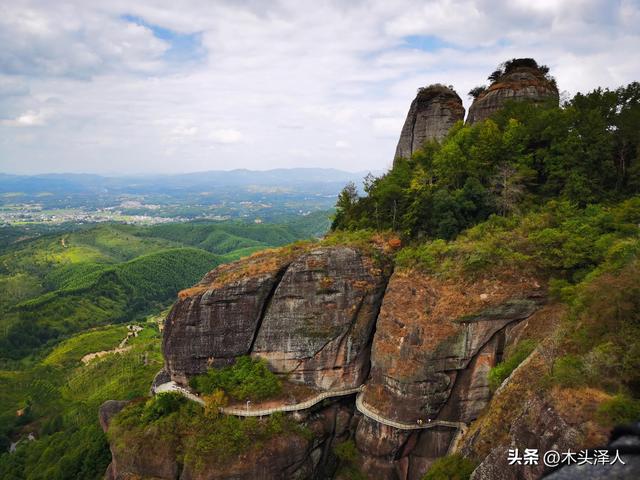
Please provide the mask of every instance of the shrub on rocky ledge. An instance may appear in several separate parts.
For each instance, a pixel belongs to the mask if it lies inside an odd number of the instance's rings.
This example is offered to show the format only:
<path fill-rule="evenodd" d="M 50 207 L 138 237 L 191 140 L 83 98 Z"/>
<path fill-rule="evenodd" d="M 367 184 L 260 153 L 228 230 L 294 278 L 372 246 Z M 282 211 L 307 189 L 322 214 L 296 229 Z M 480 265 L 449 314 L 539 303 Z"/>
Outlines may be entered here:
<path fill-rule="evenodd" d="M 236 359 L 233 365 L 219 369 L 211 369 L 205 373 L 192 378 L 189 383 L 191 387 L 204 394 L 210 394 L 217 390 L 221 390 L 231 397 L 237 400 L 263 400 L 279 394 L 282 389 L 281 383 L 275 374 L 268 369 L 266 361 L 262 359 L 254 359 L 248 356 L 243 356 Z"/>
<path fill-rule="evenodd" d="M 489 382 L 491 390 L 495 391 L 502 383 L 515 369 L 519 365 L 529 356 L 536 346 L 535 342 L 531 340 L 524 340 L 517 344 L 514 350 L 505 360 L 494 367 L 489 371 Z"/>
<path fill-rule="evenodd" d="M 313 437 L 312 432 L 304 426 L 294 421 L 288 416 L 281 413 L 273 414 L 261 420 L 255 417 L 243 418 L 223 415 L 215 416 L 207 415 L 204 408 L 196 403 L 181 398 L 177 403 L 172 394 L 164 394 L 146 402 L 138 400 L 133 402 L 114 417 L 109 427 L 108 436 L 114 449 L 118 452 L 119 458 L 128 460 L 149 451 L 166 452 L 171 455 L 179 452 L 185 464 L 190 464 L 197 470 L 206 465 L 223 465 L 234 460 L 241 454 L 258 447 L 274 437 L 281 435 L 297 435 L 308 441 Z M 164 412 L 160 415 L 150 415 L 149 412 Z"/>
<path fill-rule="evenodd" d="M 619 425 L 640 421 L 640 400 L 631 398 L 630 396 L 620 394 L 615 396 L 609 400 L 604 401 L 599 407 L 597 413 L 597 418 L 602 424 Z"/>
<path fill-rule="evenodd" d="M 168 392 L 166 393 L 162 393 L 148 400 L 145 405 L 142 415 L 142 420 L 147 423 L 153 422 L 161 417 L 177 411 L 186 400 L 181 394 L 174 392 Z"/>
<path fill-rule="evenodd" d="M 454 454 L 440 458 L 435 461 L 427 473 L 423 478 L 423 480 L 468 480 L 475 469 L 475 464 L 471 461 L 458 454 Z"/>
<path fill-rule="evenodd" d="M 357 466 L 357 462 L 360 456 L 360 452 L 358 451 L 354 440 L 346 440 L 335 445 L 333 449 L 335 454 L 341 462 L 337 474 L 337 478 L 344 480 L 366 480 L 364 475 Z"/>

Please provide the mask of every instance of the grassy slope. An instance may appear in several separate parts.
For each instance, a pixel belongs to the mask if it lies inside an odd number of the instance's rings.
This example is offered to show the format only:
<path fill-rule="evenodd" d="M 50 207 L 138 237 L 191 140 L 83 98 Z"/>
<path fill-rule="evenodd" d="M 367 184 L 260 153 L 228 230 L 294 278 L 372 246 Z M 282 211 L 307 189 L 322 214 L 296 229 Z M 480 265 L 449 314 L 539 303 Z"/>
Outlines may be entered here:
<path fill-rule="evenodd" d="M 130 342 L 131 349 L 121 354 L 113 354 L 85 365 L 78 361 L 85 353 L 115 348 L 126 334 L 125 326 L 112 326 L 77 335 L 60 344 L 41 362 L 26 370 L 1 373 L 0 410 L 12 416 L 18 407 L 26 408 L 26 425 L 16 427 L 19 436 L 35 430 L 39 438 L 36 442 L 24 442 L 15 454 L 0 456 L 0 477 L 40 479 L 59 478 L 100 478 L 110 458 L 105 438 L 98 424 L 96 412 L 100 404 L 109 399 L 117 398 L 126 399 L 145 395 L 156 372 L 161 368 L 160 335 L 155 318 L 151 317 L 138 337 Z"/>
<path fill-rule="evenodd" d="M 126 334 L 125 325 L 107 325 L 115 321 L 143 320 L 148 311 L 158 311 L 174 298 L 177 291 L 191 285 L 216 264 L 232 260 L 269 246 L 277 246 L 300 238 L 305 230 L 271 225 L 214 224 L 198 223 L 143 227 L 108 225 L 68 233 L 48 235 L 7 247 L 0 256 L 0 287 L 7 294 L 0 297 L 0 342 L 14 359 L 4 358 L 0 379 L 0 446 L 29 432 L 35 432 L 40 440 L 24 444 L 16 454 L 0 456 L 0 478 L 100 478 L 109 459 L 107 442 L 98 425 L 96 415 L 98 406 L 107 399 L 135 397 L 146 394 L 153 376 L 161 368 L 160 338 L 153 320 L 132 343 L 129 351 L 83 365 L 79 361 L 85 354 L 115 348 Z M 15 337 L 16 345 L 6 343 L 13 332 L 32 334 Z M 19 417 L 15 413 L 22 408 L 26 414 Z M 314 228 L 311 221 L 305 228 Z"/>
<path fill-rule="evenodd" d="M 296 240 L 322 223 L 321 219 L 307 219 L 304 223 L 295 227 L 290 226 L 200 222 L 141 227 L 125 225 L 105 225 L 64 234 L 49 235 L 29 242 L 16 244 L 0 255 L 0 286 L 6 293 L 0 301 L 0 357 L 18 359 L 64 336 L 95 326 L 134 318 L 171 300 L 179 290 L 193 284 L 206 272 L 220 263 L 234 260 L 264 248 L 286 244 Z"/>

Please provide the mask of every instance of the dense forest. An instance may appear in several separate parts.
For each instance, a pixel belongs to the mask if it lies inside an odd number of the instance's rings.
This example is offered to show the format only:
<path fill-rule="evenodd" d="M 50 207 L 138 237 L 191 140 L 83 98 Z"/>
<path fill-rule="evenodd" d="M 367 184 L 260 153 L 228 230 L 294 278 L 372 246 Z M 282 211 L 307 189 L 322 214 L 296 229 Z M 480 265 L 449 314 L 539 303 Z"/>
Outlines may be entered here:
<path fill-rule="evenodd" d="M 172 300 L 179 290 L 196 282 L 205 273 L 220 263 L 233 260 L 263 248 L 282 245 L 308 236 L 318 226 L 314 223 L 287 226 L 232 223 L 215 224 L 204 222 L 195 222 L 143 227 L 111 225 L 49 235 L 30 241 L 11 244 L 0 255 L 0 287 L 6 294 L 0 300 L 1 324 L 0 341 L 0 359 L 20 359 L 48 344 L 53 345 L 59 338 L 94 326 L 136 319 Z"/>
<path fill-rule="evenodd" d="M 393 169 L 379 178 L 369 177 L 365 183 L 365 195 L 360 197 L 354 184 L 350 184 L 341 192 L 337 205 L 337 213 L 332 226 L 334 230 L 377 229 L 392 229 L 411 239 L 430 238 L 452 239 L 463 230 L 487 219 L 492 214 L 507 216 L 537 208 L 552 199 L 566 200 L 582 207 L 593 203 L 617 201 L 638 193 L 640 185 L 640 83 L 635 82 L 615 90 L 599 89 L 587 94 L 578 94 L 561 106 L 537 106 L 524 102 L 508 104 L 491 119 L 471 126 L 460 123 L 453 128 L 442 143 L 430 142 L 410 158 L 396 161 Z"/>

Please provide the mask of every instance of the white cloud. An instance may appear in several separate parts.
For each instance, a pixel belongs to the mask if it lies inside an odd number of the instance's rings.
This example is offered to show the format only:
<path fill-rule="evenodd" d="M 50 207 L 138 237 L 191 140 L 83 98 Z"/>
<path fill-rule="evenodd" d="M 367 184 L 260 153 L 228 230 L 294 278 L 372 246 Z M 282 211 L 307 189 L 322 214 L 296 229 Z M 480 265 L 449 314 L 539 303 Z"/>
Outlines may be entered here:
<path fill-rule="evenodd" d="M 400 117 L 380 117 L 372 119 L 373 132 L 377 135 L 382 137 L 395 138 L 399 137 L 400 130 L 403 124 L 404 118 Z"/>
<path fill-rule="evenodd" d="M 467 90 L 483 82 L 498 63 L 515 56 L 532 56 L 551 67 L 561 89 L 574 93 L 602 86 L 615 87 L 640 78 L 640 66 L 637 61 L 639 5 L 638 0 L 513 1 L 483 0 L 374 0 L 314 2 L 283 0 L 277 2 L 188 0 L 172 2 L 110 0 L 51 2 L 44 0 L 16 0 L 0 4 L 0 139 L 0 171 L 24 172 L 61 171 L 160 172 L 234 168 L 261 168 L 323 165 L 353 170 L 382 169 L 391 162 L 404 117 L 418 87 L 437 82 L 453 85 L 468 106 Z M 425 37 L 426 50 L 410 36 Z M 39 124 L 37 128 L 11 128 Z M 55 123 L 48 112 L 55 110 Z M 198 56 L 189 56 L 197 46 Z"/>
<path fill-rule="evenodd" d="M 4 120 L 0 121 L 0 124 L 4 126 L 15 127 L 23 127 L 42 126 L 46 124 L 46 119 L 49 115 L 45 112 L 39 111 L 40 112 L 31 111 L 27 111 L 14 119 Z"/>
<path fill-rule="evenodd" d="M 233 129 L 219 129 L 211 132 L 209 136 L 210 139 L 217 143 L 226 144 L 231 144 L 240 142 L 243 138 L 241 132 Z"/>

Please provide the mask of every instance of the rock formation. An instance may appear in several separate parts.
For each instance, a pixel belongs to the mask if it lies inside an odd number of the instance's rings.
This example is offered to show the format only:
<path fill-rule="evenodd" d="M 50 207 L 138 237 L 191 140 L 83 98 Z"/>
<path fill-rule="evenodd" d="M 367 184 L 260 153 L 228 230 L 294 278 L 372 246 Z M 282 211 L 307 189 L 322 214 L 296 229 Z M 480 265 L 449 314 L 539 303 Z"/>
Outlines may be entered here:
<path fill-rule="evenodd" d="M 489 399 L 489 393 L 483 384 L 489 367 L 494 365 L 499 358 L 504 341 L 499 338 L 507 324 L 529 317 L 537 308 L 536 291 L 526 284 L 494 284 L 491 296 L 484 300 L 480 298 L 482 291 L 473 292 L 478 286 L 457 283 L 447 284 L 425 276 L 406 271 L 394 274 L 388 286 L 378 321 L 371 358 L 372 372 L 364 394 L 364 401 L 375 406 L 383 416 L 411 423 L 436 419 L 469 422 Z M 458 401 L 448 403 L 455 385 Z M 450 298 L 459 298 L 456 303 L 451 303 Z"/>
<path fill-rule="evenodd" d="M 461 99 L 455 91 L 445 86 L 436 84 L 419 89 L 416 97 L 412 102 L 404 124 L 396 150 L 395 158 L 409 158 L 417 150 L 421 148 L 427 140 L 442 140 L 455 123 L 464 119 L 465 110 Z"/>
<path fill-rule="evenodd" d="M 517 396 L 504 384 L 492 400 L 488 379 L 489 369 L 501 360 L 503 352 L 532 331 L 548 331 L 553 314 L 545 304 L 544 285 L 532 274 L 507 272 L 486 278 L 448 280 L 408 268 L 394 270 L 388 240 L 365 245 L 304 244 L 266 251 L 210 271 L 198 285 L 181 292 L 165 323 L 163 341 L 164 368 L 154 380 L 154 386 L 172 380 L 185 386 L 190 378 L 211 368 L 229 364 L 242 355 L 263 358 L 271 370 L 300 388 L 328 392 L 363 388 L 357 396 L 332 397 L 290 416 L 310 428 L 312 435 L 275 436 L 225 466 L 205 465 L 196 470 L 184 461 L 184 454 L 166 441 L 144 447 L 153 453 L 143 459 L 111 437 L 112 462 L 107 473 L 109 478 L 212 479 L 302 479 L 339 478 L 334 445 L 348 439 L 356 443 L 357 459 L 352 460 L 368 479 L 420 480 L 433 462 L 457 447 L 480 464 L 474 478 L 515 479 L 504 475 L 505 448 L 533 432 L 541 438 L 526 447 L 575 446 L 575 439 L 588 430 L 563 417 L 549 399 L 539 398 L 523 403 L 503 425 L 495 425 L 495 419 L 482 417 L 461 437 L 462 428 L 478 418 L 489 402 L 504 402 L 504 408 Z M 420 90 L 410 109 L 397 147 L 396 158 L 408 157 L 430 139 L 441 140 L 454 123 L 465 117 L 461 99 L 452 89 L 437 85 Z M 472 123 L 488 117 L 510 99 L 538 101 L 558 98 L 557 88 L 541 68 L 511 64 L 473 104 L 468 121 Z M 101 412 L 101 423 L 107 431 L 110 419 L 124 404 L 107 402 Z M 493 446 L 485 444 L 490 436 L 483 430 L 500 433 Z M 554 422 L 537 421 L 548 411 Z M 524 379 L 516 385 L 532 385 Z"/>
<path fill-rule="evenodd" d="M 553 79 L 549 78 L 544 67 L 538 67 L 534 60 L 530 65 L 521 61 L 527 59 L 516 59 L 507 63 L 507 67 L 504 72 L 500 71 L 489 87 L 480 92 L 471 105 L 466 123 L 473 124 L 484 120 L 499 110 L 509 101 L 526 101 L 534 103 L 543 103 L 550 101 L 557 105 L 559 100 L 558 89 Z M 510 63 L 514 65 L 510 67 Z"/>
<path fill-rule="evenodd" d="M 362 384 L 367 374 L 370 342 L 379 307 L 390 271 L 388 262 L 375 260 L 365 253 L 350 247 L 324 247 L 288 255 L 283 252 L 256 256 L 245 261 L 219 267 L 211 272 L 195 287 L 183 292 L 167 318 L 164 331 L 163 349 L 167 371 L 173 380 L 186 384 L 189 377 L 205 371 L 208 367 L 230 362 L 236 357 L 249 354 L 267 359 L 274 372 L 287 375 L 290 380 L 325 389 L 334 387 L 347 388 Z"/>
<path fill-rule="evenodd" d="M 290 264 L 275 291 L 256 337 L 252 355 L 267 359 L 273 370 L 278 373 L 287 374 L 290 380 L 318 387 L 324 389 L 357 387 L 363 383 L 368 373 L 370 341 L 389 273 L 388 265 L 376 265 L 373 259 L 352 248 L 340 247 L 313 250 L 299 257 Z"/>
<path fill-rule="evenodd" d="M 532 315 L 542 304 L 540 288 L 534 278 L 494 280 L 488 283 L 447 282 L 413 270 L 392 271 L 390 258 L 379 247 L 319 246 L 311 245 L 270 251 L 212 270 L 197 286 L 182 292 L 165 322 L 163 348 L 166 366 L 154 382 L 159 384 L 170 379 L 186 385 L 189 378 L 213 366 L 231 363 L 235 357 L 246 354 L 266 359 L 271 370 L 291 382 L 326 391 L 349 389 L 365 385 L 359 400 L 375 415 L 410 427 L 398 428 L 381 423 L 361 410 L 354 402 L 355 395 L 331 399 L 297 415 L 307 426 L 312 425 L 313 438 L 306 439 L 296 436 L 274 438 L 244 461 L 221 467 L 204 467 L 206 474 L 193 472 L 188 465 L 178 466 L 178 454 L 165 444 L 157 446 L 162 455 L 143 460 L 112 443 L 113 460 L 110 471 L 114 478 L 131 478 L 124 474 L 186 479 L 197 478 L 332 478 L 335 461 L 330 444 L 352 437 L 359 453 L 358 468 L 370 478 L 419 480 L 434 460 L 446 454 L 458 432 L 456 425 L 474 420 L 490 399 L 487 376 L 490 368 L 498 361 L 515 325 Z M 413 428 L 434 421 L 434 429 Z M 121 405 L 106 404 L 105 415 Z"/>
<path fill-rule="evenodd" d="M 541 289 L 534 278 L 495 280 L 489 283 L 446 282 L 412 270 L 395 271 L 389 282 L 378 319 L 371 355 L 371 372 L 361 399 L 381 416 L 410 424 L 423 424 L 445 422 L 470 424 L 491 399 L 488 383 L 488 370 L 501 359 L 510 327 L 529 317 L 540 308 L 543 298 Z M 426 430 L 400 431 L 386 426 L 393 434 L 381 431 L 373 435 L 365 433 L 373 427 L 370 419 L 358 424 L 356 439 L 364 458 L 362 470 L 371 475 L 383 468 L 388 469 L 388 478 L 419 480 L 434 460 L 446 454 L 458 430 L 445 425 Z M 395 449 L 379 449 L 380 439 L 390 435 Z"/>
<path fill-rule="evenodd" d="M 353 418 L 353 408 L 339 403 L 335 403 L 318 409 L 303 419 L 311 436 L 290 435 L 286 436 L 275 436 L 263 443 L 255 446 L 241 456 L 232 461 L 221 464 L 214 461 L 210 464 L 195 464 L 182 457 L 171 440 L 171 436 L 158 435 L 151 431 L 141 444 L 124 444 L 124 442 L 111 442 L 112 461 L 105 475 L 106 480 L 136 480 L 140 479 L 171 480 L 224 480 L 228 479 L 245 480 L 270 479 L 288 480 L 293 479 L 332 478 L 336 468 L 336 460 L 332 450 L 336 443 L 346 440 Z M 100 416 L 108 415 L 105 411 L 112 408 L 107 402 L 101 407 Z M 108 422 L 102 426 L 106 433 L 109 428 Z"/>
<path fill-rule="evenodd" d="M 289 259 L 285 256 L 258 256 L 245 262 L 220 266 L 206 275 L 198 285 L 180 293 L 180 298 L 171 311 L 165 323 L 163 339 L 163 349 L 167 371 L 173 380 L 186 384 L 188 377 L 204 372 L 210 366 L 232 362 L 235 357 L 248 354 L 253 342 L 267 302 L 288 265 Z"/>

